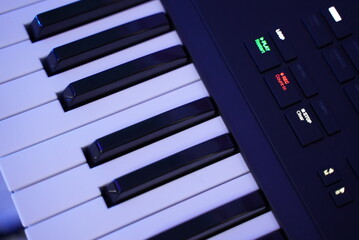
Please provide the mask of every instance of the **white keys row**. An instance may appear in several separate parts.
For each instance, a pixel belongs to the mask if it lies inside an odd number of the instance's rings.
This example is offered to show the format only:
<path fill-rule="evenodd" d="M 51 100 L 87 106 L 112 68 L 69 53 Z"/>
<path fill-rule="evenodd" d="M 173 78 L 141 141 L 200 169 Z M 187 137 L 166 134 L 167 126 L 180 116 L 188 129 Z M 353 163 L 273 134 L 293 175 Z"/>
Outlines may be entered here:
<path fill-rule="evenodd" d="M 124 239 L 139 240 L 146 239 L 178 225 L 200 215 L 246 195 L 258 189 L 257 185 L 250 173 L 232 180 L 219 186 L 168 208 L 160 212 L 143 219 L 130 225 L 109 234 L 99 239 L 102 240 L 113 240 Z M 239 238 L 231 238 L 235 240 Z M 240 161 L 244 164 L 243 160 Z"/>
<path fill-rule="evenodd" d="M 50 52 L 54 48 L 82 38 L 128 22 L 160 12 L 165 12 L 159 1 L 152 1 L 129 9 L 91 23 L 81 26 L 77 28 L 37 42 L 33 43 L 30 40 L 24 41 L 6 48 L 0 49 L 0 72 L 2 73 L 0 76 L 0 83 L 2 83 L 39 70 L 43 69 L 40 59 L 46 57 Z"/>
<path fill-rule="evenodd" d="M 178 69 L 144 82 L 132 87 L 118 92 L 65 113 L 58 100 L 40 106 L 31 110 L 0 121 L 0 128 L 2 133 L 0 137 L 0 143 L 2 147 L 0 150 L 0 156 L 6 155 L 61 134 L 102 118 L 123 110 L 180 87 L 199 79 L 197 72 L 190 69 Z"/>
<path fill-rule="evenodd" d="M 100 196 L 99 187 L 104 185 L 119 177 L 185 149 L 223 134 L 227 133 L 227 128 L 219 117 L 174 135 L 161 141 L 152 144 L 111 161 L 91 169 L 85 164 L 21 190 L 13 193 L 13 199 L 19 213 L 20 218 L 24 226 L 28 226 L 38 222 Z M 81 157 L 82 161 L 85 158 Z"/>
<path fill-rule="evenodd" d="M 97 238 L 167 208 L 194 196 L 233 179 L 238 177 L 247 171 L 237 157 L 233 156 L 228 158 L 168 183 L 150 191 L 110 208 L 107 207 L 102 197 L 98 197 L 79 206 L 39 223 L 29 227 L 26 230 L 27 237 L 30 239 L 92 239 Z"/>
<path fill-rule="evenodd" d="M 244 223 L 243 223 L 228 230 L 212 237 L 208 240 L 227 240 L 231 239 L 242 240 L 250 240 L 259 238 L 279 229 L 280 227 L 274 216 L 272 212 L 268 212 L 261 215 Z"/>
<path fill-rule="evenodd" d="M 166 77 L 165 75 L 145 83 L 142 91 L 130 92 L 119 99 L 112 99 L 112 104 L 108 103 L 110 105 L 120 105 L 125 102 L 129 103 L 124 109 L 125 110 L 113 115 L 49 140 L 10 155 L 0 160 L 0 166 L 8 187 L 10 191 L 15 191 L 34 183 L 79 165 L 85 163 L 85 158 L 81 150 L 81 148 L 90 144 L 96 139 L 166 111 L 209 95 L 202 82 L 198 81 L 189 85 L 166 94 L 152 99 L 139 105 L 134 106 L 134 99 L 142 97 L 150 92 L 157 92 L 156 88 L 160 88 L 168 85 L 172 87 L 190 83 L 197 78 L 189 78 L 185 75 L 174 75 L 170 74 Z M 100 109 L 106 107 L 106 105 L 94 107 L 92 110 Z M 1 144 L 5 144 L 6 136 L 3 139 Z M 11 131 L 6 135 L 11 137 Z M 30 127 L 28 124 L 25 129 Z M 85 112 L 83 113 L 89 115 L 89 113 Z M 162 81 L 163 77 L 165 81 Z"/>
<path fill-rule="evenodd" d="M 63 91 L 68 84 L 75 81 L 95 74 L 124 63 L 166 48 L 181 44 L 181 42 L 176 32 L 171 32 L 123 50 L 105 57 L 51 77 L 48 77 L 44 70 L 39 71 L 0 85 L 0 102 L 7 103 L 0 107 L 0 120 L 33 108 L 57 99 L 56 93 Z"/>
<path fill-rule="evenodd" d="M 24 7 L 31 4 L 42 1 L 44 0 L 18 0 L 14 1 L 4 0 L 0 0 L 0 14 L 2 14 L 19 8 Z"/>
<path fill-rule="evenodd" d="M 74 0 L 49 0 L 45 1 L 42 1 L 28 6 L 23 8 L 0 15 L 0 32 L 6 36 L 2 35 L 0 39 L 0 49 L 7 46 L 29 39 L 28 33 L 26 32 L 25 25 L 30 24 L 36 15 L 43 12 L 74 2 Z"/>

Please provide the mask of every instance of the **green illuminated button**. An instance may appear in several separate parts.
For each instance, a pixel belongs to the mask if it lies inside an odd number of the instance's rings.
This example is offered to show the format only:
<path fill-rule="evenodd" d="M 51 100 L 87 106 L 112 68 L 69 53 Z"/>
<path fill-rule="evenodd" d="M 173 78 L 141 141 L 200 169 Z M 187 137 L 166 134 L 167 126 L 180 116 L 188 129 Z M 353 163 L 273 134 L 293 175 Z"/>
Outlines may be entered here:
<path fill-rule="evenodd" d="M 263 72 L 278 66 L 280 65 L 280 61 L 276 53 L 273 48 L 273 44 L 270 39 L 268 35 L 267 34 L 265 35 L 259 36 L 256 38 L 245 42 L 245 44 L 249 52 L 257 66 L 260 72 Z"/>

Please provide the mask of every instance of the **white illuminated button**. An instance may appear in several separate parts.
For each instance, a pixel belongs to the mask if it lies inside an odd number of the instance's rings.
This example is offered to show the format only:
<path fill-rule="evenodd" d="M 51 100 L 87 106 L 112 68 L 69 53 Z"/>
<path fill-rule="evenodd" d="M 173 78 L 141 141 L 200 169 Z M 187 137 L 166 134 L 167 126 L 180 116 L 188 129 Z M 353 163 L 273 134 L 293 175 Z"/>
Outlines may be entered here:
<path fill-rule="evenodd" d="M 318 172 L 319 175 L 322 181 L 325 186 L 328 186 L 340 181 L 341 179 L 339 172 L 333 167 L 329 167 L 324 169 L 323 169 Z"/>
<path fill-rule="evenodd" d="M 287 62 L 297 58 L 297 55 L 295 50 L 289 38 L 288 39 L 286 33 L 285 29 L 280 28 L 276 28 L 269 32 L 283 59 Z"/>
<path fill-rule="evenodd" d="M 344 13 L 340 14 L 337 8 L 333 6 L 327 9 L 323 9 L 322 13 L 330 27 L 335 34 L 335 36 L 339 39 L 343 38 L 352 34 L 352 31 L 347 22 L 344 16 L 343 18 L 343 14 Z"/>
<path fill-rule="evenodd" d="M 335 22 L 339 22 L 343 20 L 342 19 L 340 15 L 334 6 L 333 6 L 328 9 L 330 13 L 335 21 Z"/>
<path fill-rule="evenodd" d="M 342 186 L 330 192 L 332 198 L 334 202 L 337 207 L 341 207 L 349 203 L 353 200 L 350 194 L 347 190 L 345 186 Z"/>

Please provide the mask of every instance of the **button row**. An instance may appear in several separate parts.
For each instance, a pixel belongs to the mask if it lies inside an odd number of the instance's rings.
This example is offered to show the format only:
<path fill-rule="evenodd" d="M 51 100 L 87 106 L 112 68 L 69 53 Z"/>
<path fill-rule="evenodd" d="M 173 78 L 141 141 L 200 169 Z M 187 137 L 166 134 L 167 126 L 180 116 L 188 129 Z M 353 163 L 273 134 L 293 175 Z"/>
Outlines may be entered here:
<path fill-rule="evenodd" d="M 323 133 L 320 127 L 319 121 L 324 128 L 327 134 L 331 135 L 340 131 L 340 127 L 338 123 L 327 104 L 321 99 L 316 99 L 311 102 L 311 107 L 308 105 L 303 105 L 285 113 L 286 118 L 293 129 L 301 144 L 305 146 L 317 141 L 323 138 Z"/>
<path fill-rule="evenodd" d="M 312 15 L 302 19 L 304 25 L 318 48 L 321 48 L 333 42 L 333 40 L 322 17 L 316 14 Z M 334 6 L 333 6 L 321 11 L 327 23 L 337 38 L 337 39 L 341 39 L 348 36 L 352 34 L 352 31 L 348 25 L 345 19 L 342 18 L 342 17 Z"/>
<path fill-rule="evenodd" d="M 345 186 L 341 185 L 338 186 L 340 187 L 337 186 L 330 191 L 330 195 L 332 199 L 337 207 L 341 207 L 351 202 L 352 198 Z M 318 171 L 318 174 L 323 184 L 327 187 L 341 181 L 341 177 L 338 171 L 335 167 L 332 166 Z"/>
<path fill-rule="evenodd" d="M 291 74 L 283 69 L 280 69 L 272 74 L 267 76 L 264 78 L 267 84 L 272 92 L 280 107 L 284 108 L 301 101 L 302 98 L 299 92 L 297 82 L 306 97 L 310 97 L 316 95 L 319 91 L 317 86 L 315 82 L 301 63 L 295 63 L 288 68 L 292 74 Z"/>
<path fill-rule="evenodd" d="M 264 72 L 280 65 L 281 63 L 277 53 L 274 48 L 274 44 L 278 48 L 279 52 L 283 59 L 287 62 L 295 59 L 297 56 L 296 52 L 293 47 L 292 44 L 285 33 L 280 27 L 269 32 L 269 34 L 264 34 L 255 39 L 250 40 L 244 43 L 257 66 L 260 72 Z"/>
<path fill-rule="evenodd" d="M 341 207 L 353 201 L 353 199 L 348 191 L 346 186 L 342 185 L 337 185 L 330 191 L 330 195 L 334 202 L 337 207 Z M 328 187 L 341 181 L 341 177 L 336 167 L 332 166 L 319 170 L 318 174 L 324 186 Z M 347 161 L 351 167 L 357 178 L 359 179 L 359 158 L 356 154 L 351 156 L 347 157 Z"/>

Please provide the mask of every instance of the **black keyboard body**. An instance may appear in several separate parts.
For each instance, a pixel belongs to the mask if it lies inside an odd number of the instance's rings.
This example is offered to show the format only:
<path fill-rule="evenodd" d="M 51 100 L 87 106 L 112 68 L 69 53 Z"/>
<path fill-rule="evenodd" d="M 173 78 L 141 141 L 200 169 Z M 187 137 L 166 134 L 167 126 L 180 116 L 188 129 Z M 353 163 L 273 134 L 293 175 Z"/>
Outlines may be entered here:
<path fill-rule="evenodd" d="M 359 111 L 354 107 L 358 92 L 359 76 L 355 58 L 356 51 L 344 49 L 356 45 L 354 40 L 358 37 L 359 31 L 355 26 L 359 26 L 359 2 L 352 0 L 331 1 L 327 0 L 298 1 L 288 0 L 259 1 L 218 0 L 162 0 L 182 40 L 190 53 L 197 68 L 208 90 L 215 100 L 227 126 L 234 136 L 252 172 L 271 205 L 279 223 L 289 238 L 294 240 L 313 239 L 359 239 L 359 178 L 358 174 L 359 136 Z M 285 38 L 290 43 L 289 50 L 282 56 L 279 42 Z M 302 83 L 299 74 L 294 78 L 296 66 L 304 78 L 310 76 L 310 83 Z M 334 13 L 328 17 L 328 9 L 333 6 L 340 14 L 340 18 Z M 331 27 L 332 20 L 340 25 L 335 33 Z"/>

